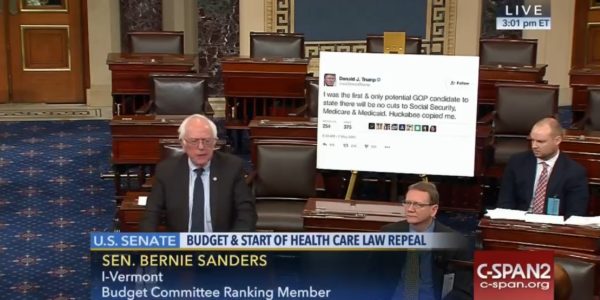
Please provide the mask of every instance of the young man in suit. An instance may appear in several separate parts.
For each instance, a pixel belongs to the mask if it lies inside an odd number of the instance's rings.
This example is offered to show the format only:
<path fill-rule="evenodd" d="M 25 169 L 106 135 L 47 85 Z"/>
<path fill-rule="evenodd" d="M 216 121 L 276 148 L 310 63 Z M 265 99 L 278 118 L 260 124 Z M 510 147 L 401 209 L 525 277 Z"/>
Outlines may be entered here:
<path fill-rule="evenodd" d="M 406 251 L 388 252 L 378 255 L 379 259 L 383 261 L 383 267 L 377 270 L 380 284 L 382 288 L 378 298 L 389 299 L 472 299 L 472 271 L 470 267 L 456 267 L 449 265 L 449 260 L 466 261 L 471 259 L 468 251 L 462 248 L 467 247 L 467 241 L 463 236 L 435 219 L 439 206 L 439 194 L 435 185 L 428 182 L 418 182 L 409 186 L 403 205 L 405 210 L 406 220 L 384 226 L 381 231 L 388 232 L 439 232 L 453 234 L 459 248 L 427 251 L 417 251 L 412 254 Z M 410 270 L 408 259 L 410 255 L 418 255 L 418 271 Z M 417 273 L 418 281 L 416 290 L 410 291 L 416 287 L 406 288 L 411 273 Z M 441 295 L 444 287 L 450 292 L 446 295 Z"/>
<path fill-rule="evenodd" d="M 531 150 L 513 155 L 506 166 L 502 180 L 497 207 L 530 211 L 534 213 L 563 215 L 567 218 L 573 215 L 586 216 L 589 198 L 588 182 L 585 168 L 571 159 L 566 154 L 559 152 L 559 146 L 562 140 L 562 129 L 558 121 L 552 118 L 544 118 L 536 123 L 530 132 Z"/>
<path fill-rule="evenodd" d="M 163 211 L 166 211 L 167 230 L 177 232 L 209 232 L 254 231 L 257 217 L 255 206 L 255 199 L 245 181 L 243 174 L 243 161 L 238 157 L 228 154 L 214 151 L 217 139 L 217 129 L 214 123 L 203 115 L 196 114 L 188 117 L 182 122 L 178 130 L 181 143 L 185 154 L 178 157 L 168 158 L 157 165 L 152 190 L 147 202 L 145 214 L 140 224 L 141 231 L 156 231 Z"/>

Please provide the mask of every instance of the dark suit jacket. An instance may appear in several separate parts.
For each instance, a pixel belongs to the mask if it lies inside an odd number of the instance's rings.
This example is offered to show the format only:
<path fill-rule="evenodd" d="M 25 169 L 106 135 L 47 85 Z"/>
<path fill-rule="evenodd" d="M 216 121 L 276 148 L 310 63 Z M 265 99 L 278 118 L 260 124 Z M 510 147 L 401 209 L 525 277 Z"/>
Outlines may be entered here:
<path fill-rule="evenodd" d="M 588 182 L 585 169 L 579 164 L 571 159 L 565 154 L 561 152 L 558 157 L 550 175 L 547 188 L 546 196 L 560 198 L 559 214 L 568 217 L 572 215 L 586 216 L 589 198 Z M 504 208 L 524 210 L 528 210 L 533 197 L 534 186 L 537 161 L 532 151 L 527 151 L 512 156 L 505 169 L 497 205 L 500 208 Z M 547 205 L 547 200 L 543 210 L 546 211 Z"/>
<path fill-rule="evenodd" d="M 254 231 L 257 217 L 255 206 L 255 199 L 245 181 L 243 175 L 243 163 L 240 158 L 226 153 L 215 152 L 210 163 L 210 197 L 212 228 L 214 232 L 245 231 Z M 167 226 L 169 231 L 178 232 L 188 232 L 189 202 L 189 168 L 187 155 L 183 155 L 166 159 L 157 165 L 151 194 L 148 199 L 145 213 L 140 225 L 141 231 L 156 231 L 162 212 L 166 211 Z"/>
<path fill-rule="evenodd" d="M 461 261 L 471 261 L 472 258 L 467 249 L 450 249 L 446 250 L 434 250 L 432 254 L 432 277 L 434 289 L 434 294 L 436 299 L 441 299 L 444 275 L 450 273 L 455 273 L 455 277 L 452 291 L 443 299 L 472 299 L 473 291 L 472 280 L 473 282 L 472 268 L 468 267 L 455 267 L 449 264 L 450 259 Z M 377 277 L 378 287 L 380 293 L 374 297 L 380 299 L 391 299 L 400 279 L 406 258 L 406 251 L 387 251 L 381 254 L 376 254 L 379 260 L 383 259 L 383 269 L 379 263 L 380 268 L 371 272 L 371 275 Z M 403 221 L 383 226 L 382 231 L 387 232 L 409 232 L 409 224 Z M 435 221 L 434 228 L 434 232 L 442 232 L 455 233 L 460 241 L 461 245 L 467 246 L 466 238 L 440 222 Z"/>

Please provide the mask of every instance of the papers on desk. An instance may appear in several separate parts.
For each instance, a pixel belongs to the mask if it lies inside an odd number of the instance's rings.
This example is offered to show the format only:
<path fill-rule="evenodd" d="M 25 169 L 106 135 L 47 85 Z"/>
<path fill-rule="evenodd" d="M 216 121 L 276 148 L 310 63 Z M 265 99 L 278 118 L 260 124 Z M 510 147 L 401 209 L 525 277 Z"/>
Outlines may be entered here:
<path fill-rule="evenodd" d="M 486 215 L 488 217 L 491 219 L 497 219 L 516 220 L 525 221 L 525 216 L 527 213 L 527 211 L 516 210 L 510 209 L 496 208 L 498 209 L 488 209 Z"/>
<path fill-rule="evenodd" d="M 138 199 L 138 205 L 143 206 L 145 206 L 147 201 L 148 196 L 139 196 Z"/>
<path fill-rule="evenodd" d="M 497 209 L 492 209 L 487 211 L 486 216 L 493 219 L 518 220 L 533 223 L 555 224 L 562 225 L 589 226 L 600 227 L 600 216 L 588 217 L 572 216 L 565 221 L 563 216 L 550 215 L 534 214 L 529 213 L 526 211 L 499 208 Z"/>
<path fill-rule="evenodd" d="M 571 216 L 570 218 L 566 220 L 564 224 L 567 225 L 588 226 L 600 227 L 600 216 L 591 217 Z"/>
<path fill-rule="evenodd" d="M 525 217 L 525 222 L 551 224 L 564 225 L 564 217 L 562 216 L 553 215 L 537 214 L 526 214 Z"/>
<path fill-rule="evenodd" d="M 534 214 L 528 213 L 527 211 L 508 209 L 497 208 L 497 209 L 488 210 L 486 215 L 491 219 L 495 219 L 516 220 L 534 223 L 559 224 L 561 225 L 564 224 L 564 220 L 563 216 L 548 215 Z"/>

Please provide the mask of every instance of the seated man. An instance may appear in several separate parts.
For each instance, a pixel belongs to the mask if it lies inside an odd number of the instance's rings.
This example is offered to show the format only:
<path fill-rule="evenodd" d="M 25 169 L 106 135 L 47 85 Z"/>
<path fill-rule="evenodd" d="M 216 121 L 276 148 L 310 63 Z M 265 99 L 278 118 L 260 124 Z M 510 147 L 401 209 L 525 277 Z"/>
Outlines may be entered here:
<path fill-rule="evenodd" d="M 385 255 L 384 268 L 375 271 L 380 277 L 378 281 L 388 288 L 379 295 L 381 299 L 472 299 L 472 271 L 468 268 L 453 269 L 449 264 L 449 260 L 457 260 L 462 261 L 471 260 L 466 249 L 449 249 L 447 250 L 390 252 Z M 455 233 L 457 244 L 466 248 L 466 238 L 435 219 L 439 205 L 439 194 L 435 185 L 428 182 L 418 182 L 409 186 L 403 205 L 405 209 L 406 220 L 384 226 L 381 231 L 390 232 L 434 232 Z M 442 298 L 442 291 L 445 284 L 450 292 Z M 409 273 L 414 275 L 414 283 L 408 284 L 411 280 Z M 452 275 L 454 273 L 454 280 L 443 280 Z M 411 256 L 419 256 L 416 260 L 409 261 Z"/>
<path fill-rule="evenodd" d="M 141 231 L 156 231 L 162 212 L 166 211 L 167 226 L 169 231 L 180 232 L 217 232 L 240 231 L 254 231 L 257 217 L 255 206 L 255 199 L 245 181 L 243 174 L 243 161 L 238 157 L 228 154 L 214 151 L 217 139 L 217 130 L 215 125 L 210 119 L 198 114 L 187 117 L 181 124 L 178 131 L 185 154 L 181 156 L 168 158 L 157 165 L 155 175 L 155 181 L 148 199 L 145 213 L 140 225 Z"/>
<path fill-rule="evenodd" d="M 571 159 L 566 154 L 559 152 L 559 146 L 562 140 L 562 128 L 556 119 L 550 118 L 544 118 L 536 123 L 530 132 L 531 144 L 531 150 L 513 155 L 507 165 L 503 175 L 497 207 L 530 211 L 539 214 L 546 214 L 563 215 L 567 218 L 573 215 L 586 216 L 589 196 L 587 175 L 584 167 Z"/>

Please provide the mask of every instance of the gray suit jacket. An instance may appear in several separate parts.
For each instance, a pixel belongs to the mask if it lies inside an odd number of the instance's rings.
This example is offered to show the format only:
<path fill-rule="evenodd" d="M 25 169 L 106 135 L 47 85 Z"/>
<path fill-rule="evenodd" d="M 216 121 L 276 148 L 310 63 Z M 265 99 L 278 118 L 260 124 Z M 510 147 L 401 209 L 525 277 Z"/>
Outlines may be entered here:
<path fill-rule="evenodd" d="M 212 226 L 214 232 L 245 231 L 254 231 L 257 218 L 255 203 L 255 199 L 245 181 L 243 174 L 243 161 L 238 157 L 225 153 L 215 152 L 211 161 L 210 172 L 210 198 Z M 180 156 L 167 159 L 157 165 L 151 194 L 148 199 L 145 213 L 140 225 L 140 231 L 156 231 L 163 211 L 166 213 L 167 229 L 174 232 L 188 232 L 189 200 L 189 173 L 188 158 L 185 154 Z"/>

